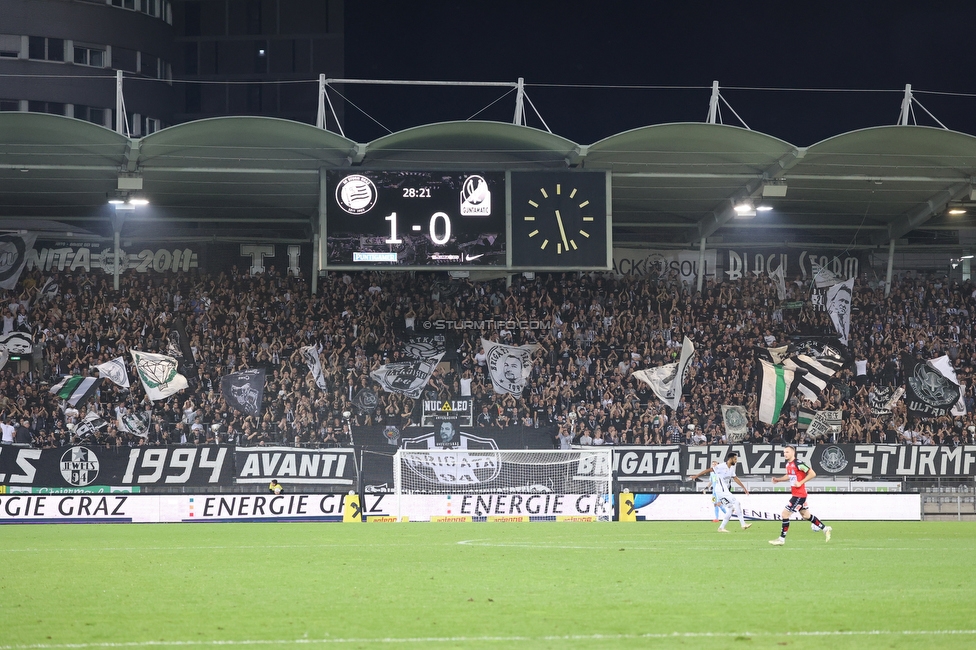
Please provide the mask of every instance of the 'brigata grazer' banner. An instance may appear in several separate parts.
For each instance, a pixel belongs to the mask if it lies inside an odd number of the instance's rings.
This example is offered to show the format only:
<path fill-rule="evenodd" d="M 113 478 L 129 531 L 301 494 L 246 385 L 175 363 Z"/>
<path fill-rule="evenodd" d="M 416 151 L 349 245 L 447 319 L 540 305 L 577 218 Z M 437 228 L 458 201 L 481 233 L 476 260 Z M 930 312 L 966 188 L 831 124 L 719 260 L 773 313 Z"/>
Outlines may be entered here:
<path fill-rule="evenodd" d="M 976 471 L 976 446 L 970 445 L 957 447 L 926 445 L 831 444 L 812 446 L 799 446 L 798 456 L 812 466 L 820 477 L 839 476 L 864 476 L 901 478 L 912 477 L 972 477 Z M 737 475 L 764 477 L 785 475 L 782 446 L 743 444 L 691 447 L 672 445 L 645 447 L 619 447 L 614 449 L 614 478 L 621 483 L 641 483 L 649 485 L 672 481 L 676 482 L 710 467 L 713 460 L 723 461 L 729 449 L 739 453 Z"/>

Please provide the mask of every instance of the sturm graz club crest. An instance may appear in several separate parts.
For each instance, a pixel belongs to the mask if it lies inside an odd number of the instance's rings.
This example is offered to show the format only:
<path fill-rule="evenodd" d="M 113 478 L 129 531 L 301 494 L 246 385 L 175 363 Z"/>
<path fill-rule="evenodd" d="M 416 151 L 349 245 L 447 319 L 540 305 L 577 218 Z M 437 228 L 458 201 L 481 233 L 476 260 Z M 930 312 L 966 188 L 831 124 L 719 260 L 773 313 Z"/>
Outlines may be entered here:
<path fill-rule="evenodd" d="M 92 451 L 84 447 L 72 447 L 62 455 L 60 463 L 61 473 L 66 482 L 73 486 L 80 487 L 92 484 L 98 476 L 99 470 L 99 460 Z"/>
<path fill-rule="evenodd" d="M 842 448 L 835 446 L 830 446 L 824 450 L 822 454 L 820 464 L 827 472 L 834 473 L 841 472 L 848 464 L 845 453 Z"/>

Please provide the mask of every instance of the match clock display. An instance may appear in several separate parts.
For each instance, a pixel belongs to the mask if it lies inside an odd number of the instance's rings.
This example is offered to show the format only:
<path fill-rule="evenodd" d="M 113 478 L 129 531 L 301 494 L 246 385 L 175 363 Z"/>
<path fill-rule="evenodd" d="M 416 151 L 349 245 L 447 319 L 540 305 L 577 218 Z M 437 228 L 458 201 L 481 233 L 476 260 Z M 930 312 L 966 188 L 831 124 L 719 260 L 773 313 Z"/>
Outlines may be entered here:
<path fill-rule="evenodd" d="M 326 254 L 328 266 L 339 268 L 395 267 L 404 269 L 437 267 L 448 269 L 506 265 L 505 172 L 472 173 L 413 171 L 332 171 L 327 172 Z"/>
<path fill-rule="evenodd" d="M 607 172 L 511 172 L 511 266 L 518 269 L 608 269 L 611 265 Z"/>

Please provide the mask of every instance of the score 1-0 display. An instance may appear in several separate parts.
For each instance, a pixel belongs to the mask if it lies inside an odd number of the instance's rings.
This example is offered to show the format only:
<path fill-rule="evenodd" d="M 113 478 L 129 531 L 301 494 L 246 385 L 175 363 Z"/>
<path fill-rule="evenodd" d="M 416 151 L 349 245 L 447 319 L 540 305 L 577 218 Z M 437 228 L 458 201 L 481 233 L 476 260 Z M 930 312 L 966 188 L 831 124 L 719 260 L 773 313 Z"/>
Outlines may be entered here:
<path fill-rule="evenodd" d="M 482 173 L 330 170 L 326 175 L 328 199 L 326 245 L 327 265 L 331 267 L 363 268 L 372 267 L 463 268 L 506 265 L 505 188 L 505 172 Z"/>

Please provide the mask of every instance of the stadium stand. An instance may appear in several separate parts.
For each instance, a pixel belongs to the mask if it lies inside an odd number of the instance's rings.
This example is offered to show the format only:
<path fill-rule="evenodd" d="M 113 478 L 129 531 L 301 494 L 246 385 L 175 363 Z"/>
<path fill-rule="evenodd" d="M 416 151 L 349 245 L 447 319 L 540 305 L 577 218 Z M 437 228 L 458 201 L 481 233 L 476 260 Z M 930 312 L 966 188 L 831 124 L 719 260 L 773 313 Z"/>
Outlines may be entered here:
<path fill-rule="evenodd" d="M 380 365 L 401 359 L 400 344 L 409 324 L 515 318 L 542 325 L 521 329 L 456 329 L 457 361 L 439 366 L 424 395 L 449 400 L 469 387 L 476 408 L 498 426 L 571 428 L 575 443 L 591 439 L 614 445 L 707 444 L 725 441 L 720 404 L 744 404 L 749 414 L 748 442 L 806 441 L 797 421 L 800 408 L 842 410 L 844 427 L 834 441 L 953 445 L 976 444 L 976 419 L 972 394 L 966 391 L 967 415 L 909 422 L 901 402 L 887 418 L 872 413 L 872 399 L 879 388 L 904 384 L 901 352 L 927 358 L 948 354 L 964 387 L 969 384 L 976 358 L 971 315 L 976 307 L 976 286 L 935 277 L 905 276 L 895 282 L 888 298 L 881 283 L 865 278 L 855 283 L 848 362 L 813 402 L 794 395 L 781 422 L 769 427 L 757 422 L 754 348 L 837 335 L 826 313 L 782 306 L 809 296 L 809 283 L 789 282 L 786 300 L 781 302 L 771 281 L 749 277 L 735 283 L 707 283 L 699 293 L 672 275 L 631 278 L 598 273 L 537 274 L 532 281 L 517 275 L 508 287 L 505 281 L 450 280 L 443 274 L 331 273 L 320 278 L 317 295 L 311 295 L 306 279 L 271 270 L 260 275 L 189 272 L 149 277 L 132 272 L 122 274 L 120 291 L 114 293 L 109 275 L 24 272 L 16 288 L 5 293 L 3 332 L 29 331 L 35 340 L 32 361 L 25 371 L 10 363 L 0 373 L 3 414 L 27 421 L 33 447 L 50 448 L 82 442 L 76 427 L 93 411 L 109 424 L 87 434 L 86 443 L 110 446 L 233 443 L 244 446 L 278 444 L 312 447 L 349 445 L 350 427 L 380 424 L 404 427 L 420 423 L 417 400 L 379 390 L 368 374 Z M 95 375 L 91 367 L 137 350 L 165 353 L 175 317 L 183 319 L 198 366 L 188 389 L 167 400 L 150 402 L 136 380 L 128 392 L 106 380 L 95 397 L 78 408 L 66 408 L 49 390 L 64 374 Z M 480 354 L 480 336 L 509 344 L 541 343 L 522 400 L 495 395 Z M 685 383 L 683 401 L 671 412 L 631 372 L 676 360 L 684 336 L 694 340 L 698 350 Z M 237 413 L 220 396 L 220 378 L 228 373 L 258 366 L 267 369 L 264 405 L 258 416 Z M 118 430 L 118 410 L 125 412 L 151 410 L 152 426 L 144 438 Z M 298 349 L 317 344 L 328 391 L 317 390 Z M 354 394 L 368 386 L 376 390 L 380 402 L 374 412 L 353 407 Z M 49 278 L 58 284 L 57 294 L 40 295 Z"/>

